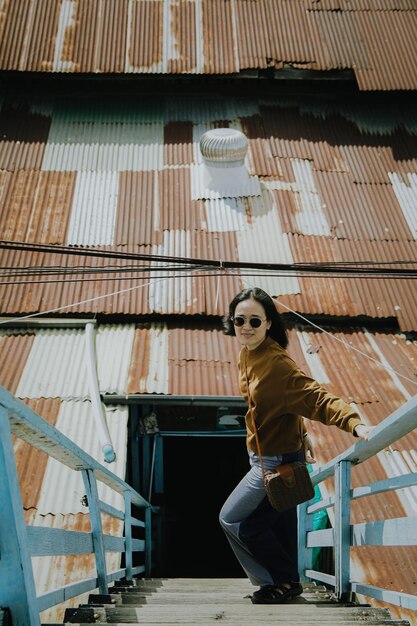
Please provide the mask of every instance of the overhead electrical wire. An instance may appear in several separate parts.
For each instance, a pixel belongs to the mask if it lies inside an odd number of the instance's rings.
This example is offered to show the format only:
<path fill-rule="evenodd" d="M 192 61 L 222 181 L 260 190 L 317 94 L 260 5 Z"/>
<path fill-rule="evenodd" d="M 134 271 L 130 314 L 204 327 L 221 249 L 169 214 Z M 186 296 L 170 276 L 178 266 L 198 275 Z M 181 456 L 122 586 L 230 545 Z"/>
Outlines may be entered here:
<path fill-rule="evenodd" d="M 79 301 L 53 308 L 47 311 L 39 312 L 22 316 L 12 319 L 0 320 L 0 325 L 9 323 L 15 321 L 20 321 L 53 313 L 77 306 L 100 300 L 105 298 L 123 294 L 149 286 L 162 281 L 175 279 L 184 277 L 184 275 L 177 276 L 171 273 L 167 276 L 154 278 L 148 282 L 144 283 L 120 290 Z M 343 344 L 346 349 L 355 351 L 375 363 L 380 367 L 389 371 L 417 386 L 417 382 L 392 368 L 386 365 L 355 347 L 348 344 L 300 314 L 281 302 L 276 298 L 274 298 L 280 306 L 282 306 L 308 324 L 328 335 L 333 339 Z M 232 275 L 242 276 L 241 271 L 239 274 L 223 271 L 222 273 L 216 272 L 219 279 L 223 276 L 234 276 Z M 219 265 L 223 266 L 221 260 Z M 161 271 L 162 268 L 157 268 Z"/>
<path fill-rule="evenodd" d="M 27 278 L 31 276 L 52 275 L 97 274 L 114 273 L 123 274 L 130 273 L 170 271 L 184 272 L 189 271 L 195 272 L 210 271 L 240 270 L 241 276 L 266 275 L 279 277 L 298 276 L 311 277 L 322 274 L 336 278 L 341 277 L 347 279 L 357 278 L 398 279 L 417 279 L 417 260 L 377 261 L 358 261 L 283 263 L 269 263 L 222 261 L 184 257 L 148 254 L 141 254 L 92 249 L 73 248 L 66 246 L 57 246 L 49 244 L 30 244 L 22 242 L 0 240 L 0 248 L 14 250 L 38 252 L 102 258 L 107 260 L 114 259 L 134 261 L 142 261 L 141 265 L 106 265 L 102 267 L 82 266 L 24 266 L 20 267 L 10 266 L 0 267 L 0 279 L 6 279 L 0 283 L 2 285 L 26 284 L 26 281 L 10 281 L 11 278 Z M 78 279 L 78 282 L 90 281 L 93 279 Z M 53 281 L 39 281 L 32 281 L 33 284 Z M 403 267 L 413 264 L 413 268 Z M 117 280 L 124 280 L 121 275 Z"/>

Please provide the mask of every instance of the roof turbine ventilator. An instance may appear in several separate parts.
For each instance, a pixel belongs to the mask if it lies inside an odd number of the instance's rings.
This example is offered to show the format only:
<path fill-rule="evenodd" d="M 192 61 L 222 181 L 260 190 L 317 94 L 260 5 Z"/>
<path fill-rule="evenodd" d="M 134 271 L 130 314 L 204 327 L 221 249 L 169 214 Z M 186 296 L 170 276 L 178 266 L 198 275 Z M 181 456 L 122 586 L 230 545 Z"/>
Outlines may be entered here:
<path fill-rule="evenodd" d="M 245 135 L 240 131 L 228 128 L 220 128 L 207 131 L 201 138 L 200 143 L 200 149 L 206 164 L 210 167 L 221 167 L 234 168 L 244 166 L 244 161 L 248 148 L 248 141 Z"/>
<path fill-rule="evenodd" d="M 241 131 L 229 128 L 219 128 L 210 130 L 203 134 L 200 140 L 200 150 L 204 160 L 204 184 L 207 190 L 211 190 L 221 197 L 236 197 L 248 195 L 258 195 L 258 183 L 256 180 L 256 191 L 249 190 L 254 186 L 245 165 L 245 159 L 248 148 L 248 139 Z"/>

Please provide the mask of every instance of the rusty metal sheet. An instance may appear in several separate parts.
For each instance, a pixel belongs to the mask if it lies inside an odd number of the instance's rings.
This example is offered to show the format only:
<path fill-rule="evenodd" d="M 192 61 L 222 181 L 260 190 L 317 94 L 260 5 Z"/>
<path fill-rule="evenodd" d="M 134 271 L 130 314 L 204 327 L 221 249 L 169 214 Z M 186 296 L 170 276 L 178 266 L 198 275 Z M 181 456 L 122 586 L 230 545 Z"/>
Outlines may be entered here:
<path fill-rule="evenodd" d="M 39 171 L 27 170 L 21 170 L 14 174 L 9 187 L 8 193 L 4 198 L 4 202 L 1 213 L 0 230 L 3 239 L 25 241 L 30 223 L 39 181 Z"/>
<path fill-rule="evenodd" d="M 405 331 L 411 331 L 415 326 L 415 311 L 417 304 L 417 296 L 413 280 L 379 280 L 351 280 L 347 283 L 349 294 L 349 299 L 356 303 L 356 310 L 375 317 L 386 316 L 396 317 L 401 329 Z M 402 259 L 407 260 L 415 260 L 417 256 L 416 242 L 407 242 L 353 241 L 345 240 L 337 243 L 341 261 L 361 260 L 390 261 Z"/>
<path fill-rule="evenodd" d="M 364 65 L 358 64 L 355 68 L 355 75 L 358 81 L 359 88 L 363 90 L 408 90 L 417 88 L 417 51 L 415 35 L 417 31 L 417 12 L 414 7 L 414 11 L 377 11 L 373 12 L 363 11 L 354 13 L 356 22 L 360 37 L 370 62 Z"/>
<path fill-rule="evenodd" d="M 396 162 L 393 153 L 396 146 L 387 146 L 387 138 L 379 138 L 370 141 L 363 137 L 362 142 L 349 145 L 339 146 L 338 150 L 341 157 L 346 163 L 350 174 L 350 178 L 356 183 L 366 183 L 389 184 L 390 180 L 388 174 L 397 170 Z"/>
<path fill-rule="evenodd" d="M 202 16 L 204 39 L 203 39 L 204 73 L 209 74 L 225 74 L 239 72 L 239 63 L 236 52 L 236 41 L 237 37 L 235 20 L 233 11 L 234 9 L 234 3 L 230 0 L 202 0 Z M 211 36 L 207 36 L 209 32 Z"/>
<path fill-rule="evenodd" d="M 361 68 L 369 67 L 368 49 L 361 39 L 361 33 L 356 20 L 356 13 L 344 11 L 312 11 L 307 13 L 308 28 L 313 38 L 313 44 L 316 57 L 316 68 L 321 70 L 330 69 Z"/>
<path fill-rule="evenodd" d="M 186 165 L 193 163 L 193 125 L 191 121 L 170 121 L 165 124 L 164 131 L 164 165 Z"/>
<path fill-rule="evenodd" d="M 9 181 L 9 189 L 0 202 L 1 213 L 0 230 L 4 238 L 12 240 L 52 244 L 64 244 L 66 240 L 66 234 L 70 214 L 75 182 L 75 172 L 45 172 L 30 170 L 22 170 L 13 173 Z"/>
<path fill-rule="evenodd" d="M 169 357 L 170 379 L 170 393 L 182 395 L 210 395 L 230 396 L 240 395 L 237 383 L 237 359 L 239 347 L 235 338 L 224 335 L 222 331 L 217 329 L 193 329 L 177 328 L 169 330 Z"/>
<path fill-rule="evenodd" d="M 22 501 L 24 509 L 36 509 L 38 501 L 43 484 L 48 459 L 48 455 L 30 445 L 21 439 L 14 437 L 14 450 Z M 50 424 L 55 427 L 62 401 L 58 398 L 48 398 L 46 399 L 24 399 L 30 408 Z M 65 494 L 65 488 L 63 490 Z"/>
<path fill-rule="evenodd" d="M 37 143 L 4 141 L 0 141 L 0 168 L 4 170 L 13 171 L 21 169 L 40 169 L 43 161 L 46 143 Z"/>
<path fill-rule="evenodd" d="M 58 31 L 59 18 L 61 3 L 54 0 L 32 0 L 30 3 L 30 11 L 24 43 L 21 52 L 19 70 L 52 72 L 55 52 L 54 49 L 55 42 Z"/>
<path fill-rule="evenodd" d="M 98 29 L 99 27 L 99 5 L 97 0 L 90 2 L 85 2 L 85 0 L 75 0 L 75 10 L 74 21 L 77 27 L 74 29 L 73 48 L 73 58 L 67 60 L 72 60 L 75 72 L 90 72 L 95 70 L 96 66 L 96 52 L 95 47 L 99 37 Z"/>
<path fill-rule="evenodd" d="M 4 331 L 4 327 L 0 326 L 0 386 L 4 387 L 15 395 L 26 362 L 34 341 L 35 335 L 28 331 L 23 334 L 17 333 L 15 334 L 11 331 Z"/>
<path fill-rule="evenodd" d="M 235 5 L 238 38 L 237 41 L 240 69 L 253 68 L 282 67 L 284 62 L 301 63 L 305 64 L 314 61 L 314 53 L 311 42 L 305 11 L 300 3 L 292 2 L 286 2 L 278 3 L 273 0 L 266 0 L 262 2 L 253 2 L 249 0 L 242 0 Z M 256 30 L 252 27 L 256 23 Z"/>
<path fill-rule="evenodd" d="M 196 2 L 193 0 L 171 0 L 170 9 L 171 49 L 167 65 L 167 72 L 175 74 L 180 73 L 194 73 L 197 68 L 197 36 L 197 13 Z"/>
<path fill-rule="evenodd" d="M 119 172 L 119 179 L 114 244 L 119 245 L 126 245 L 137 246 L 150 245 L 155 242 L 155 219 L 157 215 L 156 192 L 155 194 L 157 173 L 150 171 L 140 171 L 138 172 Z"/>
<path fill-rule="evenodd" d="M 348 293 L 345 278 L 332 279 L 326 276 L 315 278 L 299 276 L 298 280 L 300 287 L 300 293 L 296 295 L 283 295 L 279 298 L 283 303 L 301 313 L 314 312 L 330 315 L 345 316 L 355 315 L 355 309 Z M 330 238 L 294 235 L 287 235 L 294 262 L 321 262 L 330 262 L 339 260 L 337 250 L 336 241 Z"/>
<path fill-rule="evenodd" d="M 45 473 L 39 497 L 35 507 L 40 515 L 60 515 L 81 513 L 86 511 L 81 499 L 85 493 L 85 487 L 80 472 L 75 472 L 52 457 L 48 457 Z M 103 454 L 90 402 L 74 401 L 63 401 L 56 424 L 56 428 L 98 462 L 104 464 Z M 105 415 L 112 443 L 116 454 L 116 458 L 109 468 L 117 477 L 124 478 L 126 470 L 128 406 L 106 405 L 105 410 Z M 102 482 L 98 481 L 98 491 L 99 499 L 120 510 L 123 506 L 123 496 L 113 490 Z"/>
<path fill-rule="evenodd" d="M 304 7 L 308 10 L 327 11 L 331 10 L 354 11 L 408 11 L 416 9 L 414 0 L 321 0 L 318 2 L 315 0 L 304 0 Z"/>
<path fill-rule="evenodd" d="M 145 0 L 133 3 L 132 8 L 130 30 L 130 35 L 127 45 L 127 53 L 128 57 L 126 71 L 158 72 L 162 72 L 163 54 L 163 3 L 159 0 Z"/>
<path fill-rule="evenodd" d="M 78 555 L 74 556 L 34 557 L 32 563 L 37 595 L 41 595 L 49 591 L 96 576 L 96 569 L 94 555 Z M 84 513 L 75 515 L 40 515 L 36 510 L 27 514 L 27 521 L 33 525 L 79 532 L 91 532 L 91 527 L 89 515 Z M 40 615 L 42 622 L 49 623 L 63 623 L 65 608 L 78 607 L 80 603 L 87 603 L 90 591 L 44 611 Z M 105 515 L 103 515 L 103 533 L 118 536 L 123 536 L 123 522 Z M 106 553 L 106 570 L 112 572 L 120 568 L 122 556 L 118 553 Z"/>
<path fill-rule="evenodd" d="M 376 318 L 397 318 L 400 328 L 404 331 L 412 331 L 415 326 L 415 308 L 417 304 L 413 281 L 401 280 L 367 279 L 330 278 L 325 276 L 318 278 L 300 277 L 300 295 L 290 296 L 281 296 L 281 300 L 287 305 L 300 312 L 314 312 L 328 315 L 347 316 L 367 315 Z M 412 260 L 417 258 L 415 242 L 404 242 L 352 241 L 294 235 L 289 235 L 289 241 L 295 262 L 328 261 L 345 262 L 358 261 L 391 261 L 395 259 L 407 259 Z"/>
<path fill-rule="evenodd" d="M 390 240 L 399 240 L 408 241 L 413 238 L 412 234 L 397 199 L 391 184 L 376 185 L 366 184 L 352 184 L 350 174 L 343 173 L 314 171 L 314 176 L 324 211 L 332 233 L 341 239 Z"/>
<path fill-rule="evenodd" d="M 125 71 L 127 39 L 126 35 L 128 31 L 128 12 L 130 3 L 129 0 L 119 0 L 115 3 L 114 0 L 101 0 L 99 29 L 97 33 L 98 37 L 96 45 L 97 63 L 95 71 L 100 71 L 104 73 L 121 73 Z"/>
<path fill-rule="evenodd" d="M 162 231 L 171 230 L 185 230 L 190 231 L 201 230 L 201 201 L 191 200 L 191 176 L 189 168 L 175 168 L 162 170 L 158 174 L 158 183 L 159 207 L 157 228 Z"/>
<path fill-rule="evenodd" d="M 149 375 L 150 365 L 150 354 L 151 332 L 150 325 L 140 325 L 136 325 L 129 371 L 129 375 L 127 387 L 127 393 L 145 393 L 147 388 L 146 383 Z"/>
<path fill-rule="evenodd" d="M 9 69 L 16 70 L 20 69 L 20 61 L 26 33 L 28 18 L 31 12 L 32 7 L 32 3 L 28 2 L 16 2 L 13 0 L 7 0 L 1 4 L 0 35 L 0 66 L 5 69 Z"/>
<path fill-rule="evenodd" d="M 127 272 L 119 279 L 117 275 L 96 275 L 84 276 L 85 280 L 80 282 L 77 278 L 71 276 L 62 281 L 62 276 L 45 277 L 44 280 L 54 281 L 46 284 L 36 284 L 36 279 L 29 284 L 17 285 L 0 285 L 0 297 L 3 315 L 25 314 L 60 309 L 65 313 L 107 313 L 112 314 L 116 311 L 134 314 L 142 314 L 149 313 L 149 273 L 145 272 L 139 274 Z M 109 263 L 104 259 L 94 259 L 78 256 L 74 257 L 55 254 L 3 251 L 0 255 L 2 266 L 13 267 L 53 266 L 62 267 L 101 268 Z M 150 254 L 150 248 L 136 248 L 135 252 L 147 250 Z M 125 266 L 128 261 L 118 260 L 118 265 Z M 123 293 L 118 292 L 128 290 Z"/>

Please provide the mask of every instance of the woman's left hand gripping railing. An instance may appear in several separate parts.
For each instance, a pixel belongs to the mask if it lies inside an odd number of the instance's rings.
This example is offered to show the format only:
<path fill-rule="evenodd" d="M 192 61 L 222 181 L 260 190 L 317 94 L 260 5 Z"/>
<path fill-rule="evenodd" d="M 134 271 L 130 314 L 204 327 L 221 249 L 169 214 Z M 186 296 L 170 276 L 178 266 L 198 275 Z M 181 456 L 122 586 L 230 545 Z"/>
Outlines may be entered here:
<path fill-rule="evenodd" d="M 149 577 L 151 565 L 151 505 L 124 481 L 103 466 L 6 390 L 0 387 L 0 608 L 7 608 L 11 616 L 13 626 L 40 626 L 39 612 L 86 592 L 98 588 L 100 593 L 108 594 L 108 583 L 124 578 L 130 581 L 133 576 L 143 573 Z M 25 520 L 12 441 L 13 434 L 77 472 L 81 470 L 86 490 L 92 533 L 78 532 L 26 525 Z M 94 553 L 97 576 L 53 590 L 37 597 L 31 559 L 36 556 L 73 555 Z M 119 510 L 101 501 L 98 496 L 97 481 L 104 483 L 123 497 L 124 510 Z M 125 537 L 116 537 L 103 534 L 101 512 L 124 521 Z M 114 572 L 107 573 L 105 551 L 125 553 L 125 567 Z M 132 538 L 132 527 L 141 527 L 144 531 L 144 540 Z M 132 517 L 132 506 L 144 510 L 144 521 Z M 143 553 L 142 564 L 133 566 L 133 553 Z"/>

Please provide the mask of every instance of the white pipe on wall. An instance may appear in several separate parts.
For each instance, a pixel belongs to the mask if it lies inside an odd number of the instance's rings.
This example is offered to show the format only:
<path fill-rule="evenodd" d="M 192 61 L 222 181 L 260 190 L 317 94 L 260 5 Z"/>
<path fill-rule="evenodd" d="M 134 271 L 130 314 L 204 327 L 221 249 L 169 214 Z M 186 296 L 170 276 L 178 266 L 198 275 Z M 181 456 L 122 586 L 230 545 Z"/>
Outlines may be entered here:
<path fill-rule="evenodd" d="M 101 401 L 98 382 L 97 367 L 95 332 L 95 326 L 93 322 L 87 322 L 85 326 L 86 348 L 87 373 L 90 391 L 90 398 L 99 438 L 101 444 L 105 462 L 109 463 L 115 461 L 116 455 L 111 440 L 104 409 Z"/>

